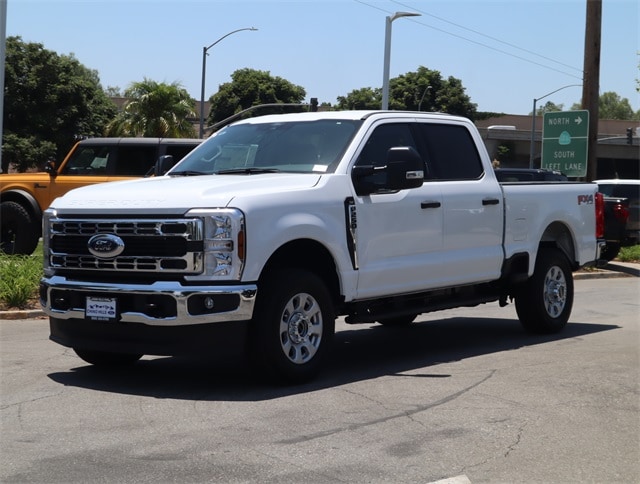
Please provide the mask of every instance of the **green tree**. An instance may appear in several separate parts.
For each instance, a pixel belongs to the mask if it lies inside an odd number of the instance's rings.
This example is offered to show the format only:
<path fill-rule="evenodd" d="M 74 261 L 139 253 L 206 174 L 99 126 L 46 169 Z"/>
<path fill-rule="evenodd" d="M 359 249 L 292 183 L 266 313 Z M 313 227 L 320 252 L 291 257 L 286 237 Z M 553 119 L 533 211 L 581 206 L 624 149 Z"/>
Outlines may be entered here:
<path fill-rule="evenodd" d="M 453 77 L 444 80 L 439 72 L 420 66 L 417 71 L 404 74 L 389 80 L 389 106 L 390 110 L 437 111 L 464 116 L 474 119 L 476 112 L 476 105 L 470 102 L 469 96 L 465 94 L 465 89 L 462 85 L 461 81 Z M 346 96 L 337 97 L 337 109 L 381 109 L 381 90 L 368 87 L 354 90 Z"/>
<path fill-rule="evenodd" d="M 108 121 L 115 115 L 117 108 L 104 92 L 100 84 L 97 72 L 86 68 L 72 55 L 60 55 L 44 48 L 43 44 L 22 42 L 21 37 L 7 37 L 6 44 L 4 108 L 2 150 L 2 171 L 6 173 L 11 163 L 19 172 L 35 167 L 41 167 L 49 158 L 61 159 L 69 150 L 78 136 L 100 136 Z"/>
<path fill-rule="evenodd" d="M 107 86 L 104 90 L 108 97 L 122 97 L 122 93 L 120 88 L 117 86 Z"/>
<path fill-rule="evenodd" d="M 243 110 L 255 105 L 278 103 L 302 103 L 306 94 L 305 89 L 277 76 L 273 76 L 267 71 L 261 71 L 248 68 L 244 68 L 235 71 L 231 76 L 232 81 L 219 86 L 218 92 L 209 98 L 211 108 L 207 121 L 209 125 L 227 118 Z"/>
<path fill-rule="evenodd" d="M 564 105 L 562 104 L 556 104 L 551 101 L 547 101 L 544 105 L 537 107 L 536 112 L 536 116 L 543 116 L 547 112 L 559 112 L 563 111 Z"/>
<path fill-rule="evenodd" d="M 638 113 L 634 112 L 627 98 L 621 98 L 616 92 L 605 92 L 599 96 L 599 119 L 624 120 L 635 120 L 640 119 Z M 574 103 L 571 110 L 578 110 L 582 109 L 580 103 Z"/>
<path fill-rule="evenodd" d="M 192 123 L 187 118 L 195 118 L 195 102 L 184 88 L 177 82 L 170 84 L 156 82 L 145 78 L 142 82 L 136 82 L 124 91 L 124 95 L 128 100 L 123 109 L 108 125 L 106 131 L 107 136 L 154 137 L 172 137 L 176 138 L 195 137 L 196 133 Z"/>
<path fill-rule="evenodd" d="M 336 109 L 341 110 L 371 110 L 380 109 L 382 100 L 382 92 L 380 88 L 375 88 L 367 87 L 354 90 L 349 93 L 345 96 L 338 96 L 337 99 Z"/>
<path fill-rule="evenodd" d="M 622 98 L 614 92 L 606 92 L 599 96 L 599 118 L 604 119 L 629 120 L 633 119 L 635 114 L 627 98 Z"/>

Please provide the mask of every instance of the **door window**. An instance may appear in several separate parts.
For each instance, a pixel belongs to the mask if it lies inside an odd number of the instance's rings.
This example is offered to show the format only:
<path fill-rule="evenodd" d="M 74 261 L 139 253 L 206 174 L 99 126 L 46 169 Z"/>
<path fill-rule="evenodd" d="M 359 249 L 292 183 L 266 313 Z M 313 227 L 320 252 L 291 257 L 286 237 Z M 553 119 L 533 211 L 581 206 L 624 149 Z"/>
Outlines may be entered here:
<path fill-rule="evenodd" d="M 105 175 L 110 155 L 110 151 L 111 147 L 107 146 L 78 146 L 78 147 L 63 168 L 60 174 L 74 176 L 74 175 L 95 176 Z"/>

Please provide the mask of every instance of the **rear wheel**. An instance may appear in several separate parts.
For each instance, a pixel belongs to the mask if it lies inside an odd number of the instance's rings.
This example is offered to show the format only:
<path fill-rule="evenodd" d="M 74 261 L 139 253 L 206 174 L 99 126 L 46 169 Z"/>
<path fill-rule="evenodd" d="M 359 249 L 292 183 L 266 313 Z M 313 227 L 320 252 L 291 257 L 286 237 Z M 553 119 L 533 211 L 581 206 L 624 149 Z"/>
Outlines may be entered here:
<path fill-rule="evenodd" d="M 329 349 L 335 326 L 335 318 L 330 296 L 323 281 L 316 275 L 307 271 L 295 269 L 284 269 L 274 273 L 260 284 L 259 292 L 250 337 L 250 355 L 258 371 L 283 383 L 301 383 L 310 380 L 316 376 Z"/>
<path fill-rule="evenodd" d="M 98 351 L 74 348 L 74 352 L 82 359 L 88 363 L 102 367 L 109 367 L 124 366 L 132 364 L 139 360 L 144 355 L 140 354 L 121 353 Z"/>
<path fill-rule="evenodd" d="M 541 249 L 538 255 L 533 275 L 518 292 L 516 299 L 516 309 L 520 322 L 527 331 L 538 333 L 555 333 L 563 329 L 567 322 L 571 312 L 574 294 L 573 277 L 567 258 L 559 249 Z"/>
<path fill-rule="evenodd" d="M 0 204 L 0 248 L 5 254 L 30 255 L 34 251 L 38 243 L 39 233 L 35 222 L 27 210 L 19 203 L 12 201 L 5 201 Z"/>

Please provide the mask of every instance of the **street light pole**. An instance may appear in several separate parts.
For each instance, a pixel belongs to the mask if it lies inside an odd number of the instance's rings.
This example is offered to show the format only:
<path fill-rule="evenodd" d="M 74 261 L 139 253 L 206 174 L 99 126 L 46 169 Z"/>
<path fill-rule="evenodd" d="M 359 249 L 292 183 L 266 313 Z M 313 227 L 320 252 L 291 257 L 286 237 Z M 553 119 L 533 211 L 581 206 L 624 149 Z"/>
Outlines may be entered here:
<path fill-rule="evenodd" d="M 422 16 L 418 13 L 404 12 L 396 12 L 391 16 L 387 16 L 385 26 L 385 39 L 384 58 L 383 75 L 382 98 L 382 110 L 388 110 L 389 94 L 389 81 L 390 59 L 391 40 L 392 22 L 398 18 L 403 17 Z"/>
<path fill-rule="evenodd" d="M 571 87 L 579 87 L 583 84 L 570 84 L 557 89 L 539 98 L 533 98 L 532 124 L 530 146 L 530 153 L 529 168 L 532 169 L 534 162 L 534 147 L 536 120 L 536 106 L 537 102 L 561 90 Z"/>
<path fill-rule="evenodd" d="M 223 36 L 207 47 L 203 47 L 202 62 L 202 76 L 201 89 L 200 108 L 199 131 L 199 138 L 204 138 L 204 107 L 205 85 L 206 61 L 208 50 L 227 37 L 233 34 L 238 32 L 247 30 L 254 31 L 258 30 L 257 28 L 251 27 L 249 28 L 243 28 L 232 31 Z"/>

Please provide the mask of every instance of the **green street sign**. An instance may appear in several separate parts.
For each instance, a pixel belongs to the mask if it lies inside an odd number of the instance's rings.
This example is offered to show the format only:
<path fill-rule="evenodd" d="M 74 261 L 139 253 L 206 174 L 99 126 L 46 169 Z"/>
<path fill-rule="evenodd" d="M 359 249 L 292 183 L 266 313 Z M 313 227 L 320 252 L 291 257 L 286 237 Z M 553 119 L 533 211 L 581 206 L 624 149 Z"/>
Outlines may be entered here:
<path fill-rule="evenodd" d="M 588 137 L 589 125 L 589 111 L 585 110 L 578 111 L 556 112 L 545 113 L 543 117 L 542 144 L 542 153 L 541 168 L 560 171 L 569 177 L 586 177 L 587 169 Z"/>

